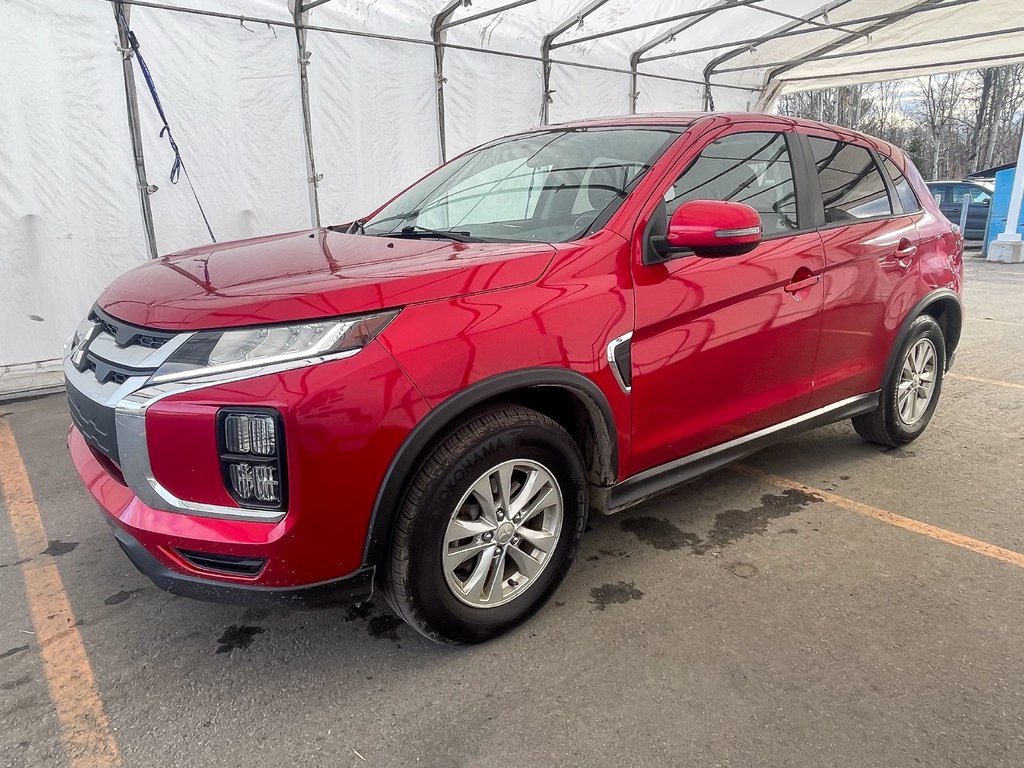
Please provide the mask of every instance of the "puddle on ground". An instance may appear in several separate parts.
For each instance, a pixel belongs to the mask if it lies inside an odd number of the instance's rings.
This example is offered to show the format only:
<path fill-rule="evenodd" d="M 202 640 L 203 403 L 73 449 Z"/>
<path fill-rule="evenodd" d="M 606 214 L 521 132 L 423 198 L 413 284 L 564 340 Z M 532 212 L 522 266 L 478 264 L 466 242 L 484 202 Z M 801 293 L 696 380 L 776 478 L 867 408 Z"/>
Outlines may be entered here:
<path fill-rule="evenodd" d="M 641 541 L 661 550 L 677 550 L 688 546 L 693 554 L 703 555 L 711 551 L 717 551 L 751 535 L 762 535 L 766 532 L 770 521 L 786 517 L 814 502 L 821 501 L 816 496 L 796 489 L 788 489 L 779 493 L 764 494 L 761 498 L 761 504 L 748 510 L 725 510 L 717 514 L 711 530 L 704 540 L 694 533 L 683 531 L 674 524 L 666 520 L 649 516 L 625 518 L 620 523 L 622 530 L 633 534 Z"/>
<path fill-rule="evenodd" d="M 591 598 L 590 603 L 595 606 L 594 610 L 603 611 L 608 605 L 626 603 L 633 600 L 638 600 L 645 596 L 643 592 L 636 588 L 633 582 L 620 581 L 614 584 L 605 584 L 591 589 Z"/>

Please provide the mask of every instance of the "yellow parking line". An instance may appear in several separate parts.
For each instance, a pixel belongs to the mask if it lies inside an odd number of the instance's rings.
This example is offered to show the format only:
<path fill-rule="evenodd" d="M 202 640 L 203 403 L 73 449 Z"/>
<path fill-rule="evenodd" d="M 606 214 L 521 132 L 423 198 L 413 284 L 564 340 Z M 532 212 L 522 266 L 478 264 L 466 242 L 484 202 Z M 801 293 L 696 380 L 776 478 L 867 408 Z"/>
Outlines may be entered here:
<path fill-rule="evenodd" d="M 733 465 L 736 471 L 753 476 L 784 489 L 797 490 L 819 498 L 829 504 L 873 518 L 885 523 L 929 537 L 997 560 L 1024 568 L 1024 554 L 1004 548 L 910 518 L 906 517 L 779 476 L 761 471 L 745 465 Z"/>
<path fill-rule="evenodd" d="M 12 526 L 20 558 L 27 561 L 22 566 L 31 618 L 51 697 L 63 730 L 63 741 L 71 768 L 111 768 L 121 765 L 121 757 L 107 718 L 61 576 L 52 558 L 39 554 L 48 547 L 47 536 L 18 447 L 7 424 L 0 419 L 0 488 Z"/>
<path fill-rule="evenodd" d="M 1024 384 L 1017 383 L 978 377 L 956 373 L 948 373 L 946 377 L 979 383 L 1015 389 L 1024 390 Z"/>

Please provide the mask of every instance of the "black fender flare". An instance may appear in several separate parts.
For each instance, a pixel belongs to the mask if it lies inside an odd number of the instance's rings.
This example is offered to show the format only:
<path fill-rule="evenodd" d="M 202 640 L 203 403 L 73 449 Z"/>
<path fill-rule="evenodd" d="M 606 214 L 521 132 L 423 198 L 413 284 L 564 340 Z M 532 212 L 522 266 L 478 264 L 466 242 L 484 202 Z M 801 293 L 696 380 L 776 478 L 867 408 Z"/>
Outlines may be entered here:
<path fill-rule="evenodd" d="M 480 381 L 456 393 L 429 411 L 408 435 L 393 458 L 377 493 L 367 532 L 363 563 L 368 566 L 380 563 L 390 539 L 394 522 L 406 483 L 424 452 L 435 439 L 457 419 L 483 403 L 494 400 L 504 394 L 530 388 L 549 387 L 571 391 L 586 404 L 592 420 L 599 418 L 608 437 L 610 471 L 615 474 L 618 466 L 618 441 L 615 421 L 610 405 L 601 389 L 583 374 L 565 368 L 538 367 L 499 374 Z"/>
<path fill-rule="evenodd" d="M 923 314 L 929 314 L 926 310 L 938 303 L 942 304 L 944 309 L 953 308 L 954 317 L 950 318 L 949 328 L 943 329 L 952 336 L 946 340 L 950 347 L 946 350 L 946 371 L 949 368 L 959 342 L 963 318 L 962 300 L 959 294 L 949 288 L 941 288 L 931 291 L 919 300 L 905 318 L 894 340 L 880 385 L 883 389 L 889 380 L 898 362 L 898 354 L 910 331 L 910 327 L 914 321 Z"/>

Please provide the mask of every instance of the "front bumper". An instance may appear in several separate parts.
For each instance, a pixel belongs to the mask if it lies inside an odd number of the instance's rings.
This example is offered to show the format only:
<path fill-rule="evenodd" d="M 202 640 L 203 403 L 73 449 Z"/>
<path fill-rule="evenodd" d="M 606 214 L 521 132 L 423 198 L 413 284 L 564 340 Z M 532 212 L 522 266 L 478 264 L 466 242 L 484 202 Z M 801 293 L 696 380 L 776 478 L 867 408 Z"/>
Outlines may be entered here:
<path fill-rule="evenodd" d="M 69 372 L 68 389 L 77 386 L 104 407 L 116 409 L 117 462 L 91 432 L 73 425 L 67 438 L 72 460 L 84 483 L 114 527 L 118 541 L 137 567 L 158 585 L 177 594 L 218 601 L 282 605 L 327 605 L 366 598 L 372 589 L 373 562 L 365 561 L 365 546 L 374 501 L 390 461 L 408 433 L 427 410 L 425 402 L 387 352 L 373 342 L 357 356 L 229 381 L 208 380 L 170 393 L 146 387 L 130 393 L 103 390 L 101 401 L 85 374 Z M 273 407 L 283 418 L 289 490 L 287 508 L 269 515 L 240 507 L 227 495 L 219 464 L 216 434 L 217 414 L 222 407 L 258 407 Z M 226 560 L 246 567 L 228 568 Z"/>
<path fill-rule="evenodd" d="M 373 595 L 374 567 L 365 567 L 346 577 L 334 580 L 296 587 L 268 587 L 251 584 L 229 583 L 175 571 L 159 560 L 125 530 L 114 525 L 114 538 L 135 567 L 161 589 L 176 595 L 206 601 L 270 608 L 324 608 L 365 601 Z"/>

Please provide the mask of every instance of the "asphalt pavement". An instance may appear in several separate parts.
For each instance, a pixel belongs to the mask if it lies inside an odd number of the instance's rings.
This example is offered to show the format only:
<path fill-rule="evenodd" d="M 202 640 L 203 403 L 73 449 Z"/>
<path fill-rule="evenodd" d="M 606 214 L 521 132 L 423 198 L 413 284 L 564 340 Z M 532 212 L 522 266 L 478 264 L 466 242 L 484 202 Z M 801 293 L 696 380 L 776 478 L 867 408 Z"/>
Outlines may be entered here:
<path fill-rule="evenodd" d="M 886 451 L 858 440 L 848 422 L 817 430 L 618 516 L 592 518 L 578 562 L 553 601 L 533 620 L 504 638 L 473 648 L 446 648 L 429 643 L 385 611 L 382 601 L 336 611 L 287 613 L 199 603 L 161 593 L 129 565 L 72 469 L 64 443 L 69 418 L 61 395 L 0 405 L 1 470 L 6 494 L 0 505 L 0 766 L 543 766 L 885 766 L 1022 766 L 1024 748 L 1024 266 L 969 261 L 967 323 L 957 363 L 928 432 L 907 448 Z"/>

